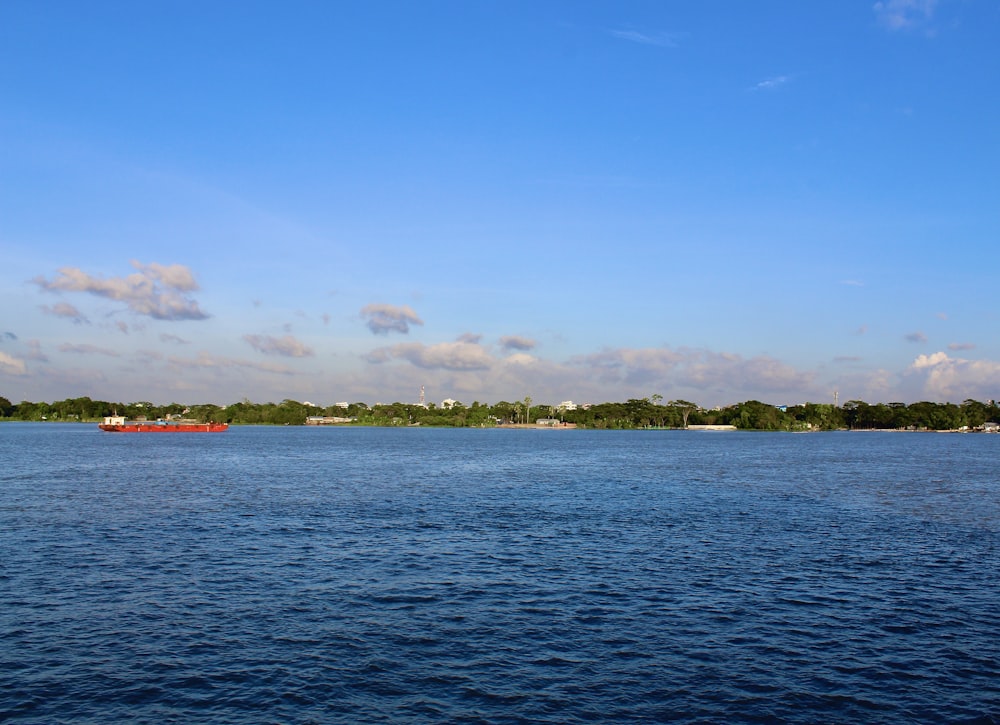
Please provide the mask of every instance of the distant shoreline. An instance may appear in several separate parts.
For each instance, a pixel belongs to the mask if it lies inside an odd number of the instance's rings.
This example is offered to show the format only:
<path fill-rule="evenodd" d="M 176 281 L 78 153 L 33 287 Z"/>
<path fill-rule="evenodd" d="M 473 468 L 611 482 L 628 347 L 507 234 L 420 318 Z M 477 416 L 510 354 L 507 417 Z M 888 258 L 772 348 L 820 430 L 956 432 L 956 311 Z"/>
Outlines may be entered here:
<path fill-rule="evenodd" d="M 440 430 L 454 429 L 481 430 L 499 429 L 506 430 L 558 430 L 647 432 L 654 431 L 730 432 L 805 434 L 840 433 L 921 433 L 962 434 L 995 434 L 1000 433 L 997 429 L 938 429 L 924 428 L 916 429 L 894 428 L 853 428 L 794 430 L 774 430 L 738 427 L 726 425 L 690 425 L 686 428 L 678 427 L 659 427 L 655 426 L 627 428 L 598 427 L 567 423 L 559 425 L 537 424 L 501 424 L 489 426 L 460 426 L 413 424 L 407 426 L 348 423 L 328 424 L 319 426 L 282 423 L 230 423 L 231 428 L 382 428 L 420 428 Z M 0 418 L 0 424 L 69 425 L 96 426 L 101 420 L 21 420 L 9 418 Z"/>

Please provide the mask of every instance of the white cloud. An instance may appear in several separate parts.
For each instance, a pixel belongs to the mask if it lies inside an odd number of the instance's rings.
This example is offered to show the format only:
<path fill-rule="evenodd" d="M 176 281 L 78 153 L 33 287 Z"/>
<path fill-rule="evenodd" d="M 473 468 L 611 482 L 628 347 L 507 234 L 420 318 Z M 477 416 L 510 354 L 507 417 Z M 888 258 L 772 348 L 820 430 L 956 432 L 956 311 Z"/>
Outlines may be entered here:
<path fill-rule="evenodd" d="M 904 339 L 909 342 L 916 343 L 923 343 L 927 342 L 927 336 L 921 331 L 915 331 L 904 336 Z"/>
<path fill-rule="evenodd" d="M 534 349 L 537 345 L 536 341 L 530 338 L 519 336 L 510 335 L 501 337 L 499 341 L 500 346 L 505 350 L 513 350 L 526 351 Z"/>
<path fill-rule="evenodd" d="M 424 325 L 422 321 L 412 308 L 408 306 L 395 306 L 386 304 L 374 303 L 365 306 L 360 312 L 361 316 L 367 319 L 367 326 L 375 334 L 386 335 L 390 332 L 409 333 L 409 324 Z"/>
<path fill-rule="evenodd" d="M 918 356 L 912 364 L 912 369 L 932 368 L 949 360 L 947 354 L 943 352 L 938 352 L 930 355 L 922 354 Z"/>
<path fill-rule="evenodd" d="M 806 390 L 816 377 L 811 373 L 799 371 L 788 365 L 768 356 L 759 356 L 747 358 L 734 354 L 698 351 L 691 360 L 685 360 L 684 371 L 679 377 L 680 383 L 696 387 L 718 386 L 722 380 L 735 389 L 756 393 L 784 394 Z"/>
<path fill-rule="evenodd" d="M 976 345 L 973 343 L 967 343 L 951 343 L 948 345 L 948 349 L 953 351 L 957 351 L 970 350 L 975 349 Z"/>
<path fill-rule="evenodd" d="M 418 367 L 426 369 L 440 369 L 456 371 L 487 370 L 493 366 L 495 361 L 482 346 L 476 343 L 461 341 L 440 343 L 428 346 L 420 343 L 403 343 L 387 348 L 380 348 L 367 355 L 368 362 L 383 363 L 395 359 L 407 361 Z"/>
<path fill-rule="evenodd" d="M 880 401 L 885 402 L 899 400 L 901 396 L 897 388 L 898 375 L 884 369 L 874 369 L 876 370 L 858 371 L 839 375 L 832 383 L 831 390 L 836 389 L 839 393 L 841 403 L 850 400 L 862 400 L 869 403 Z M 826 395 L 821 400 L 827 400 Z"/>
<path fill-rule="evenodd" d="M 68 303 L 60 302 L 52 306 L 45 305 L 41 305 L 40 309 L 47 314 L 70 319 L 76 324 L 82 324 L 90 321 L 76 307 Z"/>
<path fill-rule="evenodd" d="M 660 348 L 608 349 L 589 355 L 575 357 L 566 363 L 548 361 L 524 352 L 494 354 L 486 346 L 461 340 L 433 345 L 406 343 L 374 350 L 364 358 L 373 365 L 367 374 L 396 393 L 405 394 L 425 383 L 443 391 L 460 391 L 463 396 L 481 400 L 518 399 L 529 393 L 542 403 L 572 398 L 596 402 L 648 395 L 655 392 L 694 399 L 701 403 L 732 402 L 750 397 L 809 396 L 815 376 L 812 372 L 803 372 L 767 356 L 748 358 L 733 354 L 701 350 Z"/>
<path fill-rule="evenodd" d="M 10 375 L 25 375 L 27 371 L 25 361 L 21 359 L 0 351 L 0 372 Z"/>
<path fill-rule="evenodd" d="M 526 353 L 518 352 L 508 356 L 502 361 L 509 366 L 523 366 L 534 365 L 540 362 L 540 359 Z"/>
<path fill-rule="evenodd" d="M 40 342 L 38 339 L 27 340 L 28 353 L 25 359 L 43 362 L 48 362 L 48 358 L 42 350 Z"/>
<path fill-rule="evenodd" d="M 590 369 L 592 373 L 607 384 L 617 383 L 632 386 L 654 386 L 666 389 L 672 387 L 719 391 L 729 390 L 749 395 L 766 393 L 775 394 L 805 391 L 814 379 L 814 374 L 800 371 L 766 355 L 747 359 L 737 354 L 698 349 L 673 349 L 665 348 L 653 348 L 607 350 L 597 354 L 575 359 L 576 364 Z"/>
<path fill-rule="evenodd" d="M 157 280 L 165 286 L 180 291 L 196 291 L 199 287 L 189 268 L 179 264 L 163 265 L 154 262 L 146 265 L 134 260 L 130 263 L 145 276 Z"/>
<path fill-rule="evenodd" d="M 236 368 L 243 368 L 278 374 L 289 375 L 293 374 L 292 370 L 286 366 L 254 362 L 212 355 L 206 352 L 202 352 L 195 358 L 168 357 L 170 365 L 177 368 L 223 371 Z"/>
<path fill-rule="evenodd" d="M 103 278 L 90 275 L 77 268 L 69 267 L 60 268 L 58 275 L 50 281 L 40 276 L 32 281 L 46 291 L 83 292 L 107 299 L 123 302 L 135 313 L 156 319 L 173 320 L 197 320 L 209 317 L 199 307 L 197 302 L 183 293 L 197 290 L 198 286 L 188 268 L 178 264 L 164 265 L 153 263 L 146 265 L 134 260 L 130 263 L 138 272 L 124 277 Z"/>
<path fill-rule="evenodd" d="M 684 357 L 680 354 L 667 348 L 655 348 L 633 349 L 623 348 L 619 349 L 606 349 L 600 352 L 574 358 L 571 362 L 578 366 L 589 370 L 599 380 L 607 384 L 626 382 L 635 382 L 663 378 L 671 374 Z"/>
<path fill-rule="evenodd" d="M 634 30 L 620 29 L 609 31 L 613 37 L 630 42 L 647 45 L 663 47 L 676 47 L 683 34 L 659 31 L 651 33 L 647 33 Z"/>
<path fill-rule="evenodd" d="M 752 88 L 752 90 L 761 91 L 773 91 L 785 85 L 791 81 L 791 77 L 786 75 L 780 75 L 765 79 L 755 84 Z"/>
<path fill-rule="evenodd" d="M 59 346 L 58 350 L 65 353 L 82 354 L 86 355 L 93 354 L 98 354 L 113 357 L 119 357 L 120 353 L 115 350 L 101 347 L 87 343 L 79 344 L 64 343 Z"/>
<path fill-rule="evenodd" d="M 289 334 L 279 338 L 263 335 L 253 335 L 247 334 L 242 338 L 255 349 L 264 354 L 272 354 L 290 357 L 308 357 L 314 355 L 314 350 Z"/>
<path fill-rule="evenodd" d="M 929 355 L 919 355 L 912 364 L 908 372 L 921 384 L 921 390 L 925 398 L 929 399 L 959 401 L 969 398 L 982 400 L 995 399 L 1000 388 L 1000 363 L 987 360 L 971 360 L 949 357 L 943 350 Z"/>
<path fill-rule="evenodd" d="M 873 9 L 880 24 L 892 31 L 905 30 L 919 26 L 929 21 L 932 17 L 938 0 L 882 0 L 873 4 Z"/>

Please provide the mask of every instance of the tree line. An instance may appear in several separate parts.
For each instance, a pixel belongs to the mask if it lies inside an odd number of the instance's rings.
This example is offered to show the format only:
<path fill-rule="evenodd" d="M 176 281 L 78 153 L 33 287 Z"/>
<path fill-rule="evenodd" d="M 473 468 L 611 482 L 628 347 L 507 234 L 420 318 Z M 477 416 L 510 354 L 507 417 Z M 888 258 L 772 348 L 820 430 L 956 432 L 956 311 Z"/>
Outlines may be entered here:
<path fill-rule="evenodd" d="M 664 401 L 660 395 L 598 404 L 568 409 L 546 404 L 534 404 L 529 396 L 521 401 L 501 401 L 493 404 L 456 402 L 448 407 L 397 402 L 370 406 L 362 402 L 322 407 L 287 399 L 279 403 L 256 403 L 246 400 L 225 406 L 168 404 L 158 405 L 144 401 L 129 403 L 101 401 L 83 397 L 49 403 L 24 401 L 15 404 L 0 396 L 0 419 L 27 421 L 96 422 L 112 413 L 132 419 L 156 420 L 171 417 L 245 425 L 304 425 L 309 417 L 338 417 L 353 425 L 386 426 L 488 427 L 513 424 L 533 424 L 544 418 L 556 425 L 573 424 L 580 428 L 605 429 L 685 428 L 691 425 L 732 425 L 739 429 L 785 431 L 859 429 L 932 430 L 978 429 L 989 423 L 1000 423 L 1000 407 L 995 400 L 981 402 L 969 399 L 960 404 L 931 402 L 870 404 L 853 399 L 840 406 L 816 403 L 780 407 L 753 400 L 710 410 L 684 400 Z"/>

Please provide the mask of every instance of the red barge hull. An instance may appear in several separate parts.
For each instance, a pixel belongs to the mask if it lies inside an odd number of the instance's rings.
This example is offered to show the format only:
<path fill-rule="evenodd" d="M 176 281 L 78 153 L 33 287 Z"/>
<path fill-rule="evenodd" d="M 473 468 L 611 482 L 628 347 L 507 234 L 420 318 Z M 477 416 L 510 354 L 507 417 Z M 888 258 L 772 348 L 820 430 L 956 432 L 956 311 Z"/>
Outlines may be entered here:
<path fill-rule="evenodd" d="M 103 431 L 112 432 L 139 433 L 167 433 L 190 432 L 224 432 L 230 426 L 226 423 L 209 423 L 205 424 L 183 423 L 178 424 L 166 423 L 132 423 L 130 424 L 99 424 L 99 428 Z"/>

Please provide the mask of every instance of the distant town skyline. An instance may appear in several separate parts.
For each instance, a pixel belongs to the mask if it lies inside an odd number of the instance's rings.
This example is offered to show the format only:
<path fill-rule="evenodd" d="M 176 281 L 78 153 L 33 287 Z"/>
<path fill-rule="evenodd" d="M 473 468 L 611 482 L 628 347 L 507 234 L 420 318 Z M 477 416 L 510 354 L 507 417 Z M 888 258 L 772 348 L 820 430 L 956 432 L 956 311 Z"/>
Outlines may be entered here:
<path fill-rule="evenodd" d="M 103 400 L 229 404 L 239 400 L 413 401 L 423 385 L 430 400 L 622 401 L 656 394 L 709 407 L 739 402 L 954 401 L 1000 398 L 1000 340 L 993 280 L 1000 252 L 1000 90 L 995 45 L 1000 33 L 1000 5 L 990 0 L 898 0 L 796 3 L 504 2 L 238 4 L 177 2 L 162 6 L 8 0 L 0 15 L 0 395 L 16 402 L 88 397 Z"/>

